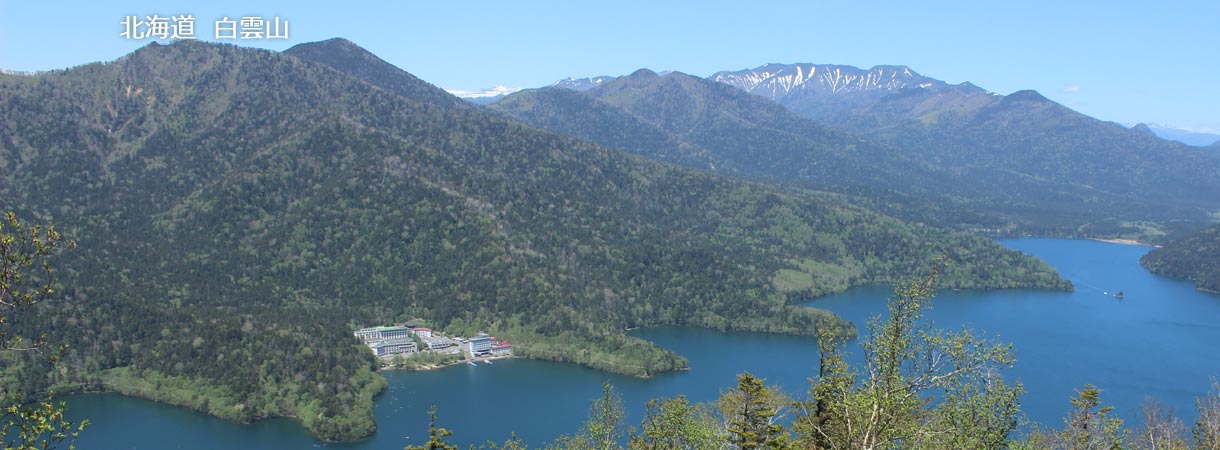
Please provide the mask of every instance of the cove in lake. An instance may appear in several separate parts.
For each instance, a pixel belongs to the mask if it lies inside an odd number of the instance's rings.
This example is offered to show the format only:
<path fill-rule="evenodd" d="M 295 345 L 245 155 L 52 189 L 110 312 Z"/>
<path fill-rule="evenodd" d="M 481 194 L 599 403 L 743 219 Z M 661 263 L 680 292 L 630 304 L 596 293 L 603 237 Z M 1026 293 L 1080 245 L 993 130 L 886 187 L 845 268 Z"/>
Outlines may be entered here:
<path fill-rule="evenodd" d="M 927 315 L 940 327 L 953 328 L 967 325 L 1014 346 L 1018 364 L 1004 376 L 1024 383 L 1023 411 L 1033 420 L 1058 427 L 1074 390 L 1089 382 L 1103 389 L 1102 399 L 1133 425 L 1138 418 L 1138 406 L 1146 396 L 1157 396 L 1187 420 L 1194 419 L 1194 397 L 1207 392 L 1210 378 L 1220 373 L 1220 295 L 1197 292 L 1191 282 L 1156 276 L 1137 264 L 1149 247 L 1063 239 L 1018 239 L 999 242 L 1046 260 L 1077 286 L 1072 293 L 1022 290 L 988 291 L 941 291 Z M 812 338 L 667 327 L 632 332 L 689 358 L 690 370 L 641 379 L 606 374 L 574 365 L 525 360 L 505 360 L 473 367 L 463 365 L 430 372 L 385 372 L 390 387 L 375 403 L 379 432 L 365 441 L 326 446 L 347 449 L 395 449 L 426 440 L 427 406 L 438 405 L 441 425 L 455 431 L 452 440 L 464 445 L 503 440 L 513 432 L 533 445 L 576 430 L 604 381 L 613 383 L 629 409 L 629 423 L 636 424 L 648 399 L 684 394 L 695 401 L 714 400 L 722 390 L 735 384 L 735 374 L 748 370 L 793 394 L 803 394 L 817 365 L 817 344 Z M 127 449 L 307 449 L 323 446 L 293 420 L 277 419 L 246 425 L 231 423 L 179 408 L 108 393 L 68 397 L 70 417 L 88 418 L 94 423 L 77 442 L 80 448 Z M 809 302 L 853 321 L 863 330 L 868 317 L 883 311 L 889 288 L 864 287 Z M 1125 300 L 1102 294 L 1124 291 Z"/>

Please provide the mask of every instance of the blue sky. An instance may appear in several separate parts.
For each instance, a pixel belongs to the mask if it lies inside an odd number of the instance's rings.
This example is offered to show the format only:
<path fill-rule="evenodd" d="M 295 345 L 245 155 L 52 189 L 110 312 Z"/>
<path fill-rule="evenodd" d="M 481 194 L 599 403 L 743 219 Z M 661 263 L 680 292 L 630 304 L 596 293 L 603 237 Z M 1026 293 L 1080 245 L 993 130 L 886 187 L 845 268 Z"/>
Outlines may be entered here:
<path fill-rule="evenodd" d="M 345 36 L 401 68 L 444 88 L 471 90 L 495 86 L 537 87 L 567 76 L 620 75 L 642 67 L 705 76 L 720 70 L 751 68 L 770 62 L 838 63 L 866 67 L 882 64 L 906 64 L 922 74 L 952 82 L 968 81 L 1001 94 L 1032 88 L 1052 99 L 1095 117 L 1124 123 L 1155 122 L 1193 130 L 1220 131 L 1220 0 L 1164 2 L 1033 0 L 999 2 L 911 1 L 894 2 L 792 1 L 751 2 L 695 1 L 686 2 L 428 1 L 173 1 L 66 2 L 0 0 L 0 69 L 41 70 L 114 59 L 147 43 L 119 38 L 121 20 L 128 15 L 195 15 L 198 36 L 211 39 L 213 21 L 223 16 L 278 16 L 290 22 L 290 40 L 242 41 L 237 43 L 281 50 L 298 43 Z"/>

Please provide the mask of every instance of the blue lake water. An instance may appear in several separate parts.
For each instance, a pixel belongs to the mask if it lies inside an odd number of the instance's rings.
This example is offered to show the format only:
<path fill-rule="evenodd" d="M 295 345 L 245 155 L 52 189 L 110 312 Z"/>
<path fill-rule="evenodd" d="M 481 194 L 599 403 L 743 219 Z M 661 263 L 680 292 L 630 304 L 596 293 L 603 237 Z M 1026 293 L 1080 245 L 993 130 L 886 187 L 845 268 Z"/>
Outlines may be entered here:
<path fill-rule="evenodd" d="M 1196 291 L 1192 283 L 1153 275 L 1137 264 L 1148 247 L 1062 239 L 1018 239 L 1001 241 L 1004 245 L 1043 258 L 1077 285 L 1073 293 L 1021 290 L 940 292 L 927 316 L 942 328 L 973 327 L 1014 345 L 1018 362 L 1005 376 L 1022 382 L 1027 389 L 1022 408 L 1032 420 L 1058 426 L 1074 390 L 1089 382 L 1103 389 L 1103 402 L 1115 406 L 1119 414 L 1133 422 L 1145 396 L 1157 396 L 1188 420 L 1194 417 L 1194 397 L 1207 391 L 1211 378 L 1220 372 L 1220 296 Z M 492 365 L 456 366 L 433 372 L 386 372 L 390 387 L 375 403 L 379 432 L 365 441 L 327 446 L 348 449 L 394 449 L 425 440 L 428 405 L 438 405 L 441 425 L 456 431 L 451 440 L 465 445 L 503 439 L 514 433 L 535 445 L 576 430 L 585 417 L 589 401 L 599 395 L 602 382 L 616 386 L 636 423 L 648 399 L 684 394 L 696 401 L 710 401 L 735 382 L 736 374 L 747 370 L 796 395 L 803 394 L 817 365 L 817 346 L 813 338 L 661 327 L 632 332 L 688 357 L 691 370 L 642 379 L 607 374 L 573 365 L 525 360 L 501 360 Z M 323 446 L 293 420 L 275 419 L 247 425 L 231 423 L 183 409 L 112 394 L 70 396 L 69 416 L 90 418 L 93 424 L 77 442 L 80 448 L 127 449 L 305 449 Z M 810 302 L 847 318 L 863 329 L 868 316 L 883 312 L 888 288 L 865 287 Z M 1124 291 L 1124 300 L 1102 294 Z"/>

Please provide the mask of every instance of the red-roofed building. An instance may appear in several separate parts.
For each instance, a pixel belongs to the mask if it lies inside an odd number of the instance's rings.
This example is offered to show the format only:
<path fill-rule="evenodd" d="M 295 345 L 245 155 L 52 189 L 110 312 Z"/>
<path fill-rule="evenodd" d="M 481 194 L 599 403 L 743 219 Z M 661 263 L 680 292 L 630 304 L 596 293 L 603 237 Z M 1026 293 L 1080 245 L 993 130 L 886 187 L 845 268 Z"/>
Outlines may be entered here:
<path fill-rule="evenodd" d="M 490 354 L 494 356 L 503 356 L 511 354 L 512 345 L 506 341 L 497 341 L 490 349 Z"/>

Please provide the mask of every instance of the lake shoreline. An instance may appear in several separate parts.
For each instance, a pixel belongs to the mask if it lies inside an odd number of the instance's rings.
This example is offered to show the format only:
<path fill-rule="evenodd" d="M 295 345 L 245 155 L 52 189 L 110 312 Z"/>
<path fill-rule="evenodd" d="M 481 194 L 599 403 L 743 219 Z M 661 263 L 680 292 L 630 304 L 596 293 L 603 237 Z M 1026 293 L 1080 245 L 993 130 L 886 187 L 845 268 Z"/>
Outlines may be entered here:
<path fill-rule="evenodd" d="M 458 365 L 470 364 L 471 360 L 459 360 L 453 362 L 438 364 L 430 364 L 422 366 L 410 368 L 404 367 L 387 366 L 377 369 L 377 372 L 388 371 L 421 372 L 438 370 Z M 484 357 L 473 359 L 473 362 L 478 363 L 486 361 L 494 361 L 499 360 L 514 359 L 519 358 L 514 355 L 507 355 L 503 356 L 496 356 Z"/>
<path fill-rule="evenodd" d="M 1017 349 L 1021 358 L 1004 379 L 1019 380 L 1029 389 L 1021 399 L 1022 411 L 1037 423 L 1055 424 L 1067 413 L 1074 390 L 1087 383 L 1104 388 L 1104 403 L 1115 407 L 1116 417 L 1137 418 L 1140 401 L 1155 394 L 1191 421 L 1195 396 L 1207 391 L 1219 350 L 1199 343 L 1219 339 L 1220 306 L 1212 296 L 1201 302 L 1193 283 L 1151 275 L 1137 261 L 1149 247 L 1091 244 L 1085 239 L 1001 239 L 1004 246 L 1040 257 L 1060 271 L 1079 280 L 1085 292 L 1063 293 L 1030 288 L 941 290 L 928 316 L 942 327 L 969 326 Z M 809 377 L 817 372 L 817 341 L 806 336 L 739 330 L 727 333 L 709 327 L 657 325 L 633 330 L 632 336 L 690 358 L 690 365 L 674 374 L 654 374 L 649 378 L 616 374 L 577 363 L 545 364 L 553 359 L 515 356 L 529 361 L 502 364 L 499 369 L 433 371 L 453 364 L 413 373 L 393 368 L 380 372 L 390 384 L 373 405 L 379 431 L 366 439 L 343 444 L 345 449 L 401 448 L 426 435 L 427 405 L 441 406 L 441 425 L 461 432 L 451 439 L 464 447 L 515 434 L 531 444 L 544 444 L 560 433 L 580 428 L 589 404 L 607 381 L 622 393 L 630 423 L 641 419 L 646 400 L 683 394 L 695 402 L 714 401 L 741 371 L 748 371 L 792 393 L 806 392 Z M 216 443 L 210 449 L 238 443 L 238 447 L 265 450 L 307 450 L 316 443 L 297 421 L 258 421 L 252 425 L 232 426 L 224 422 L 173 413 L 168 424 L 146 425 L 168 415 L 158 405 L 111 399 L 109 405 L 84 397 L 81 408 L 69 408 L 75 417 L 111 418 L 121 416 L 123 420 L 100 426 L 80 447 L 131 448 L 149 429 L 165 431 L 143 441 Z M 883 311 L 890 289 L 882 283 L 859 287 L 836 295 L 811 298 L 798 304 L 810 304 L 858 324 Z M 1100 287 L 1122 285 L 1130 302 L 1099 301 Z M 494 400 L 510 394 L 512 401 L 502 405 Z M 1120 371 L 1106 368 L 1116 360 L 1123 364 Z M 1087 316 L 1090 328 L 1076 327 Z"/>
<path fill-rule="evenodd" d="M 1161 247 L 1158 245 L 1148 244 L 1134 239 L 1118 238 L 1086 238 L 1089 240 L 1101 242 L 1125 245 L 1132 245 L 1145 246 L 1157 248 Z"/>

